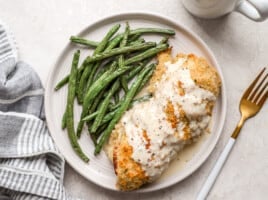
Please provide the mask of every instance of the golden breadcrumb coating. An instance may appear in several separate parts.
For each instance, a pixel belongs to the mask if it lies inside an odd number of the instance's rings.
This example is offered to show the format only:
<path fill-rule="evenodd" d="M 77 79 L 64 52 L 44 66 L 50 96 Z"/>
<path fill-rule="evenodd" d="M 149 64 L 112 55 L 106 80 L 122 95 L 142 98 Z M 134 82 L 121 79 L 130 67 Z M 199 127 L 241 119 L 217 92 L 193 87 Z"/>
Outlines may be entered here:
<path fill-rule="evenodd" d="M 143 185 L 148 182 L 148 178 L 145 174 L 145 173 L 140 164 L 135 162 L 131 157 L 132 153 L 132 148 L 128 143 L 125 132 L 121 135 L 121 139 L 116 142 L 114 146 L 113 153 L 113 160 L 115 172 L 118 178 L 117 181 L 117 186 L 118 186 L 120 190 L 125 190 L 125 191 L 137 189 Z"/>
<path fill-rule="evenodd" d="M 149 177 L 146 176 L 146 172 L 142 169 L 141 165 L 133 160 L 132 157 L 133 150 L 128 141 L 123 125 L 119 122 L 114 129 L 106 147 L 106 151 L 109 158 L 113 161 L 115 172 L 117 176 L 117 186 L 120 190 L 127 191 L 136 189 L 149 182 Z M 165 63 L 169 61 L 173 63 L 182 58 L 186 59 L 184 66 L 190 70 L 191 77 L 198 86 L 211 92 L 217 96 L 219 95 L 221 83 L 220 78 L 215 69 L 209 66 L 206 60 L 198 57 L 192 54 L 187 55 L 185 54 L 179 54 L 173 59 L 171 56 L 171 48 L 158 55 L 158 64 L 154 73 L 149 83 L 148 90 L 154 94 L 155 88 L 155 84 L 159 81 L 166 70 Z M 189 121 L 184 111 L 179 104 L 177 106 L 180 113 L 179 117 L 174 114 L 174 105 L 168 101 L 166 107 L 165 112 L 168 120 L 173 128 L 174 128 L 179 121 L 184 122 L 184 134 L 182 139 L 189 142 L 192 140 L 189 126 Z M 186 95 L 179 80 L 177 85 L 179 89 L 179 95 Z M 214 103 L 212 102 L 208 102 L 207 107 L 207 112 L 211 114 Z M 146 130 L 143 131 L 143 136 L 147 142 L 147 145 L 150 145 L 150 139 L 147 138 Z M 178 132 L 174 132 L 175 137 L 180 137 Z"/>

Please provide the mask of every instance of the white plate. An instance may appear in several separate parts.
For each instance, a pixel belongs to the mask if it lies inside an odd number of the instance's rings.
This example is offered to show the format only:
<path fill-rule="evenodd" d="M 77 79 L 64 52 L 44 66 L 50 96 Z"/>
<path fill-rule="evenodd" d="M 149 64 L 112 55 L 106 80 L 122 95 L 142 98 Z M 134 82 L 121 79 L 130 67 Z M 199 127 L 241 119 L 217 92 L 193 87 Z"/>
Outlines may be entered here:
<path fill-rule="evenodd" d="M 193 53 L 199 56 L 205 57 L 218 71 L 223 82 L 221 94 L 217 101 L 213 114 L 211 134 L 202 139 L 198 144 L 194 144 L 192 149 L 180 154 L 181 158 L 173 163 L 171 167 L 164 176 L 154 183 L 150 184 L 135 192 L 145 192 L 158 190 L 174 184 L 182 180 L 194 172 L 208 157 L 218 141 L 224 122 L 226 111 L 226 102 L 224 82 L 221 70 L 213 54 L 200 38 L 180 24 L 172 20 L 157 14 L 134 12 L 136 13 L 127 13 L 110 16 L 94 23 L 89 26 L 77 35 L 99 41 L 113 24 L 118 23 L 124 25 L 127 20 L 132 28 L 139 27 L 153 27 L 170 28 L 176 31 L 175 37 L 172 37 L 169 42 L 173 48 L 173 53 L 181 52 L 186 53 Z M 61 126 L 61 119 L 66 106 L 67 86 L 54 93 L 54 88 L 57 82 L 62 79 L 65 75 L 69 73 L 73 53 L 77 46 L 68 43 L 59 57 L 55 65 L 51 70 L 46 87 L 45 100 L 45 108 L 48 126 L 55 142 L 61 152 L 69 164 L 79 173 L 87 179 L 105 188 L 113 190 L 117 190 L 115 186 L 116 180 L 112 165 L 103 151 L 97 157 L 93 155 L 94 150 L 94 146 L 85 132 L 79 141 L 84 151 L 90 158 L 90 162 L 86 164 L 76 155 L 71 147 L 66 131 L 62 131 Z M 79 118 L 81 110 L 79 106 L 75 110 L 76 123 Z M 148 39 L 159 40 L 162 38 L 148 35 Z"/>

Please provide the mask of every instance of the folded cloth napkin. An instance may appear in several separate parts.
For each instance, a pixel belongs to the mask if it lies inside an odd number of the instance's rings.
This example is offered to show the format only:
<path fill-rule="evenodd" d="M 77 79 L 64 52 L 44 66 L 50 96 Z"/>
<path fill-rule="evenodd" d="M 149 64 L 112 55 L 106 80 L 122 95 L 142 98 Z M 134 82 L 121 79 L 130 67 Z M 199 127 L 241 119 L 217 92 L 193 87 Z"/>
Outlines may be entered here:
<path fill-rule="evenodd" d="M 72 198 L 66 194 L 62 184 L 63 181 L 64 167 L 65 162 L 63 157 L 55 146 L 44 121 L 43 102 L 44 101 L 42 85 L 38 76 L 30 66 L 23 62 L 17 62 L 17 51 L 13 37 L 5 26 L 0 21 L 0 199 L 52 199 L 63 200 Z"/>

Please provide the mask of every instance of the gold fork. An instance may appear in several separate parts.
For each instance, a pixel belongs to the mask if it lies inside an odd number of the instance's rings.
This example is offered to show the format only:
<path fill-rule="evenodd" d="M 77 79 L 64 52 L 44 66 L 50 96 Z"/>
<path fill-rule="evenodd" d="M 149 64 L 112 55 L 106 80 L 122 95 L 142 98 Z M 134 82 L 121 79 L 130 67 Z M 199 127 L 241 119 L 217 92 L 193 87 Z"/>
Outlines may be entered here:
<path fill-rule="evenodd" d="M 215 181 L 223 166 L 235 142 L 244 123 L 247 119 L 252 117 L 256 115 L 260 110 L 264 104 L 268 96 L 268 74 L 265 67 L 258 75 L 256 78 L 244 93 L 240 101 L 240 108 L 241 118 L 239 122 L 229 140 L 223 151 L 217 161 L 214 167 L 210 173 L 205 183 L 197 196 L 197 200 L 204 200 L 208 194 Z"/>

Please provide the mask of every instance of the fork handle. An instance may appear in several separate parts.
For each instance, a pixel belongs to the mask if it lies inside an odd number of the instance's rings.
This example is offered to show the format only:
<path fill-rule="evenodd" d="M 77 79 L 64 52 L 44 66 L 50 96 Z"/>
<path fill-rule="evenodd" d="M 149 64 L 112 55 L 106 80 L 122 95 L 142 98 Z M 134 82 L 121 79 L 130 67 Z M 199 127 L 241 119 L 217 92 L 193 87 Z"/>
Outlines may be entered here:
<path fill-rule="evenodd" d="M 199 193 L 196 199 L 197 200 L 202 200 L 206 199 L 207 196 L 216 179 L 222 168 L 231 151 L 233 146 L 234 146 L 236 140 L 232 137 L 231 136 L 228 142 L 220 156 L 217 161 L 214 167 L 210 173 L 205 183 Z"/>

